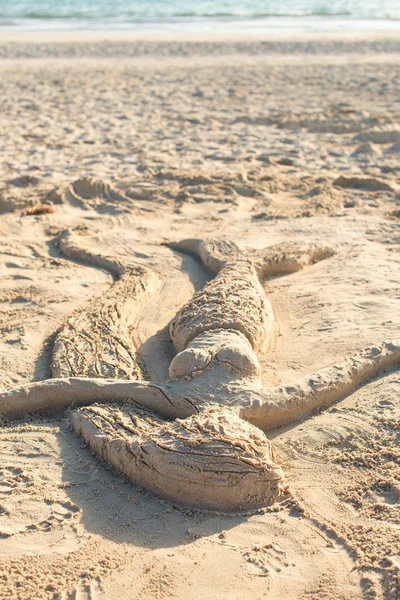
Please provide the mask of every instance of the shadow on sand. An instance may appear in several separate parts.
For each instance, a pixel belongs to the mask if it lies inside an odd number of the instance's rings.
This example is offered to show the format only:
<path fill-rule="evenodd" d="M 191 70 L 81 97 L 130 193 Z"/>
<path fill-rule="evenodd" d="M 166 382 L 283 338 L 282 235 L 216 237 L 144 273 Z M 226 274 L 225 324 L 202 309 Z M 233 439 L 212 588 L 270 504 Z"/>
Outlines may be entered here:
<path fill-rule="evenodd" d="M 69 429 L 67 419 L 63 419 L 63 424 L 57 437 L 63 462 L 62 475 L 63 486 L 70 500 L 80 508 L 82 524 L 87 532 L 100 535 L 118 543 L 129 543 L 148 548 L 167 548 L 189 543 L 200 537 L 212 535 L 235 527 L 249 518 L 246 514 L 223 514 L 179 507 L 161 499 L 124 479 L 109 468 L 104 462 L 97 458 L 78 436 Z"/>

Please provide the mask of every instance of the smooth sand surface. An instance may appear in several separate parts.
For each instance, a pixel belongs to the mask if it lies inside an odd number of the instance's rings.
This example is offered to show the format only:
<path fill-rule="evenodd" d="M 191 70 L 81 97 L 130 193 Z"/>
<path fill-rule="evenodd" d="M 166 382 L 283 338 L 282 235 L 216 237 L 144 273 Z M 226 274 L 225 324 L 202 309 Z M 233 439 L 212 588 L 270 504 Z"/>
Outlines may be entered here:
<path fill-rule="evenodd" d="M 126 327 L 148 379 L 166 381 L 173 352 L 168 325 L 177 312 L 212 276 L 197 260 L 164 244 L 190 237 L 232 240 L 243 249 L 257 250 L 281 242 L 311 242 L 336 248 L 333 256 L 297 272 L 262 282 L 274 314 L 273 334 L 258 354 L 264 386 L 287 385 L 375 343 L 400 337 L 400 209 L 400 38 L 388 34 L 377 37 L 304 36 L 287 39 L 132 40 L 114 35 L 53 39 L 35 36 L 0 37 L 1 104 L 0 211 L 0 387 L 5 388 L 51 377 L 55 334 L 68 324 L 78 322 L 81 309 L 93 305 L 98 315 L 116 276 L 112 264 L 142 267 L 157 275 L 151 296 L 134 310 Z M 246 514 L 222 514 L 178 507 L 131 485 L 95 457 L 71 429 L 67 416 L 28 417 L 2 425 L 0 433 L 0 595 L 2 599 L 150 599 L 319 600 L 398 599 L 400 594 L 400 455 L 398 439 L 400 411 L 398 371 L 370 382 L 332 408 L 301 423 L 269 433 L 286 474 L 287 491 L 283 498 L 262 510 Z M 65 235 L 75 236 L 92 254 L 110 258 L 100 266 L 82 257 L 65 256 L 60 242 Z"/>

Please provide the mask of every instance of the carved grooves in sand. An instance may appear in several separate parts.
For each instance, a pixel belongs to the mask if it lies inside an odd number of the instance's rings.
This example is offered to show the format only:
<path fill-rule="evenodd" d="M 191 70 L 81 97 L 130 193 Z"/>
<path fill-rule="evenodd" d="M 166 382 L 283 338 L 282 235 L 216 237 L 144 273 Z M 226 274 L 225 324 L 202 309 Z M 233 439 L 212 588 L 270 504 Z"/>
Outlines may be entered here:
<path fill-rule="evenodd" d="M 158 284 L 158 279 L 155 273 L 138 266 L 134 268 L 122 264 L 113 257 L 94 255 L 82 245 L 82 241 L 69 232 L 64 232 L 59 241 L 59 248 L 66 257 L 82 261 L 106 269 L 119 278 L 101 297 L 94 300 L 69 318 L 61 328 L 56 338 L 53 352 L 52 375 L 57 378 L 84 376 L 91 377 L 142 380 L 142 374 L 137 359 L 130 330 L 139 306 L 147 300 Z"/>
<path fill-rule="evenodd" d="M 61 328 L 57 336 L 54 347 L 52 369 L 52 376 L 60 378 L 82 376 L 103 378 L 132 379 L 136 380 L 143 379 L 129 332 L 129 298 L 136 290 L 137 284 L 129 274 L 127 277 L 122 276 L 121 280 L 114 284 L 112 292 L 106 292 L 102 299 L 95 300 L 83 310 L 70 317 Z"/>
<path fill-rule="evenodd" d="M 273 446 L 261 432 L 240 420 L 233 410 L 204 408 L 198 415 L 167 424 L 154 416 L 143 420 L 137 409 L 127 406 L 122 408 L 96 406 L 73 413 L 72 420 L 75 428 L 99 454 L 126 476 L 167 499 L 209 508 L 228 509 L 262 505 L 279 496 L 285 475 L 275 462 Z M 197 254 L 217 273 L 216 278 L 181 309 L 171 323 L 171 337 L 180 352 L 171 363 L 170 373 L 179 380 L 169 386 L 173 396 L 188 394 L 199 408 L 207 401 L 213 403 L 213 394 L 208 389 L 213 381 L 212 391 L 218 396 L 218 404 L 228 399 L 239 408 L 245 396 L 250 399 L 250 405 L 240 411 L 239 416 L 260 426 L 268 425 L 272 415 L 272 423 L 296 420 L 301 411 L 312 411 L 323 397 L 313 398 L 312 389 L 319 376 L 312 379 L 308 389 L 310 402 L 301 403 L 301 386 L 281 388 L 275 397 L 272 390 L 262 390 L 257 369 L 251 369 L 257 360 L 252 348 L 259 348 L 268 335 L 272 314 L 250 259 L 233 244 L 207 244 L 187 241 L 181 245 Z M 332 254 L 331 250 L 312 245 L 287 245 L 257 254 L 259 272 L 275 272 L 280 264 L 284 272 L 292 272 Z M 233 384 L 223 377 L 230 371 L 240 372 Z M 330 387 L 333 381 L 329 377 L 323 380 L 324 394 Z M 276 402 L 268 400 L 269 415 L 264 401 L 270 393 Z M 255 413 L 264 404 L 264 414 Z M 196 380 L 186 381 L 182 378 L 194 376 Z"/>
<path fill-rule="evenodd" d="M 105 404 L 73 411 L 71 417 L 75 428 L 95 450 L 123 474 L 160 495 L 178 502 L 210 508 L 243 508 L 262 505 L 279 495 L 284 477 L 282 470 L 275 464 L 275 454 L 271 443 L 252 423 L 263 429 L 272 429 L 292 422 L 339 400 L 385 368 L 397 366 L 400 361 L 400 342 L 387 343 L 367 349 L 354 357 L 290 386 L 262 389 L 258 364 L 254 351 L 266 340 L 271 316 L 267 301 L 260 293 L 259 276 L 281 272 L 287 273 L 332 255 L 333 250 L 312 244 L 289 244 L 246 255 L 231 243 L 216 243 L 188 240 L 175 245 L 178 249 L 195 253 L 217 274 L 213 282 L 181 309 L 171 324 L 171 335 L 180 352 L 170 365 L 176 381 L 163 384 L 129 381 L 82 378 L 59 379 L 36 383 L 0 393 L 0 415 L 15 416 L 25 411 L 48 411 L 71 405 L 82 406 L 99 402 L 116 402 L 124 406 Z M 67 245 L 70 256 L 103 266 L 112 264 L 119 273 L 123 273 L 123 267 L 108 257 L 95 257 L 70 238 Z M 152 412 L 167 418 L 185 419 L 167 423 Z M 85 362 L 83 370 L 90 368 Z"/>
<path fill-rule="evenodd" d="M 286 243 L 271 247 L 259 252 L 247 253 L 241 251 L 233 242 L 205 242 L 201 240 L 184 240 L 170 245 L 176 249 L 197 255 L 207 267 L 216 273 L 216 277 L 194 296 L 177 314 L 171 323 L 170 330 L 173 342 L 178 351 L 184 350 L 192 340 L 205 331 L 223 329 L 235 330 L 244 334 L 255 351 L 259 350 L 269 336 L 273 320 L 272 309 L 260 283 L 259 278 L 280 273 L 291 273 L 301 269 L 305 266 L 332 256 L 335 252 L 332 248 L 311 244 Z"/>
<path fill-rule="evenodd" d="M 256 252 L 243 252 L 232 242 L 219 242 L 188 239 L 170 245 L 175 249 L 193 254 L 199 257 L 206 266 L 217 276 L 201 290 L 177 313 L 170 326 L 171 337 L 176 348 L 180 353 L 171 363 L 170 376 L 190 375 L 190 367 L 194 364 L 198 370 L 202 362 L 207 366 L 210 354 L 219 357 L 221 361 L 221 340 L 224 339 L 227 355 L 229 348 L 230 363 L 248 374 L 252 371 L 253 376 L 259 376 L 259 365 L 255 353 L 264 345 L 270 334 L 274 318 L 271 306 L 264 293 L 259 278 L 280 273 L 290 273 L 333 255 L 334 249 L 313 244 L 285 243 Z M 214 349 L 211 339 L 206 350 L 197 348 L 196 340 L 207 332 L 219 333 L 219 347 Z M 247 347 L 244 338 L 240 343 L 238 337 L 240 333 L 246 338 L 251 348 Z"/>
<path fill-rule="evenodd" d="M 279 495 L 283 474 L 281 468 L 275 464 L 275 450 L 264 434 L 241 419 L 233 411 L 212 409 L 190 418 L 167 423 L 159 418 L 129 406 L 117 407 L 95 406 L 74 412 L 71 417 L 75 430 L 83 436 L 91 447 L 119 471 L 145 488 L 169 500 L 196 506 L 218 509 L 235 509 L 264 504 L 270 499 Z"/>
<path fill-rule="evenodd" d="M 195 294 L 191 301 L 181 309 L 171 323 L 170 330 L 172 339 L 177 350 L 182 351 L 200 334 L 207 331 L 227 329 L 240 332 L 245 335 L 254 350 L 259 349 L 267 338 L 273 322 L 273 312 L 260 284 L 254 267 L 249 261 L 243 260 L 226 266 L 218 273 L 216 277 L 201 290 Z"/>
<path fill-rule="evenodd" d="M 249 505 L 261 505 L 279 494 L 284 476 L 282 470 L 274 463 L 275 453 L 273 447 L 261 431 L 246 423 L 231 411 L 204 411 L 197 415 L 171 423 L 165 421 L 149 410 L 145 411 L 131 404 L 121 407 L 114 405 L 96 405 L 91 408 L 71 411 L 70 417 L 75 430 L 83 436 L 92 449 L 127 477 L 146 488 L 170 500 L 211 508 L 244 508 Z M 218 346 L 218 356 L 212 357 L 225 367 L 234 368 L 234 360 L 228 347 L 233 337 L 237 337 L 236 346 L 246 345 L 251 354 L 251 348 L 246 337 L 238 332 L 223 330 L 229 337 L 218 342 L 215 338 L 221 332 L 202 334 L 198 344 L 203 348 L 208 345 L 214 349 Z M 88 322 L 92 339 L 95 332 L 100 352 L 105 340 L 104 335 L 99 335 L 99 324 L 93 319 L 97 316 L 90 305 L 73 329 L 74 341 L 72 348 L 74 357 L 78 326 L 83 324 L 86 342 Z M 62 250 L 71 257 L 98 262 L 81 244 L 69 236 L 68 240 L 62 239 Z M 165 387 L 161 388 L 149 384 L 140 390 L 159 394 L 175 408 L 175 403 Z M 63 353 L 57 362 L 62 365 L 70 358 L 63 333 L 57 340 L 55 356 L 61 344 Z M 106 299 L 99 305 L 104 315 L 108 316 Z M 81 367 L 90 376 L 92 366 L 86 362 Z M 101 264 L 110 267 L 110 258 L 101 256 Z M 187 400 L 192 414 L 198 409 Z M 71 370 L 67 362 L 65 370 L 68 375 Z M 186 384 L 188 391 L 192 391 L 190 385 Z M 115 284 L 111 289 L 114 297 Z"/>

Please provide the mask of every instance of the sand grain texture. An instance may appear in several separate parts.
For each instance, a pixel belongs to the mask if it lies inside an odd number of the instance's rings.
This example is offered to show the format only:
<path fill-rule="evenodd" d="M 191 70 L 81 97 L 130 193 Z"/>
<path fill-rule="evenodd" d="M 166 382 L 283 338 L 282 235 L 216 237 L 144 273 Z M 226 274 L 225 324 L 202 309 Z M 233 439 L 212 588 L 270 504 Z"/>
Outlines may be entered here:
<path fill-rule="evenodd" d="M 399 484 L 399 395 L 398 366 L 400 257 L 397 210 L 399 186 L 398 38 L 342 40 L 155 42 L 108 41 L 1 44 L 2 156 L 0 163 L 0 251 L 1 255 L 0 376 L 3 390 L 20 386 L 22 403 L 29 401 L 28 383 L 37 381 L 37 398 L 51 411 L 55 386 L 64 385 L 58 416 L 27 416 L 1 426 L 0 538 L 2 598 L 128 598 L 198 598 L 249 598 L 397 600 L 400 590 Z M 335 376 L 335 406 L 312 416 L 299 404 L 292 424 L 269 432 L 247 448 L 249 460 L 258 462 L 262 442 L 270 455 L 264 486 L 273 485 L 274 464 L 283 467 L 288 487 L 276 502 L 257 512 L 221 514 L 180 507 L 135 487 L 99 461 L 69 427 L 66 415 L 75 387 L 57 377 L 90 374 L 89 384 L 84 380 L 75 401 L 120 394 L 120 404 L 105 408 L 105 404 L 75 409 L 76 428 L 90 417 L 94 437 L 117 462 L 116 439 L 133 449 L 144 434 L 154 463 L 167 457 L 179 480 L 181 467 L 174 453 L 158 445 L 176 437 L 186 450 L 195 443 L 197 417 L 181 392 L 168 401 L 161 389 L 192 389 L 194 398 L 220 397 L 219 418 L 226 419 L 218 448 L 235 447 L 229 428 L 260 431 L 233 414 L 232 396 L 253 424 L 278 423 L 276 394 L 291 399 L 314 393 L 321 407 L 318 391 Z M 236 289 L 249 290 L 248 311 L 259 310 L 258 325 L 240 309 L 222 334 L 213 327 L 222 323 L 216 300 L 223 292 L 234 311 Z M 210 261 L 204 246 L 200 261 L 178 244 L 182 240 L 216 240 Z M 146 402 L 146 411 L 125 401 L 127 385 Z M 195 316 L 198 307 L 206 307 L 212 327 L 202 330 Z M 181 437 L 179 419 L 185 422 L 194 424 L 191 434 Z M 249 468 L 243 494 L 251 493 L 254 472 Z M 298 250 L 290 255 L 283 274 L 284 247 Z M 164 405 L 166 420 L 149 412 Z M 70 369 L 64 370 L 67 356 L 75 357 Z M 354 391 L 352 383 L 358 377 L 363 386 Z M 174 353 L 172 338 L 184 356 Z M 133 418 L 141 426 L 128 431 Z"/>

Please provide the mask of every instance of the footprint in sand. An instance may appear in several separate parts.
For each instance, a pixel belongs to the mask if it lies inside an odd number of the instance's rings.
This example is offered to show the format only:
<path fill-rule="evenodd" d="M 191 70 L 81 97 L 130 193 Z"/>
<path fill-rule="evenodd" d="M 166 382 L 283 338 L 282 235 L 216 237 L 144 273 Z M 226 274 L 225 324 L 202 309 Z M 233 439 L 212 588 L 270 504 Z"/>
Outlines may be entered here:
<path fill-rule="evenodd" d="M 100 582 L 97 579 L 87 584 L 83 584 L 79 585 L 73 589 L 64 591 L 60 594 L 53 596 L 52 600 L 98 600 L 103 594 Z"/>
<path fill-rule="evenodd" d="M 6 556 L 15 555 L 34 549 L 35 554 L 48 553 L 51 546 L 55 547 L 57 552 L 66 552 L 80 544 L 79 528 L 80 508 L 68 500 L 43 500 L 40 494 L 41 486 L 21 468 L 6 467 L 0 470 L 0 537 L 3 541 L 1 548 L 1 554 Z"/>
<path fill-rule="evenodd" d="M 64 502 L 54 502 L 35 499 L 28 493 L 21 493 L 10 498 L 0 500 L 0 537 L 5 538 L 10 537 L 21 533 L 34 532 L 49 532 L 66 524 L 71 527 L 79 514 L 80 510 L 78 506 L 68 501 Z"/>
<path fill-rule="evenodd" d="M 16 467 L 5 467 L 0 470 L 0 496 L 12 494 L 15 489 L 20 487 L 25 486 L 31 482 L 31 478 L 25 474 L 22 468 Z"/>
<path fill-rule="evenodd" d="M 279 545 L 270 543 L 271 544 L 253 546 L 253 548 L 242 554 L 247 564 L 247 570 L 252 574 L 261 577 L 268 577 L 274 573 L 280 573 L 285 569 L 297 566 L 287 558 L 287 554 Z"/>

